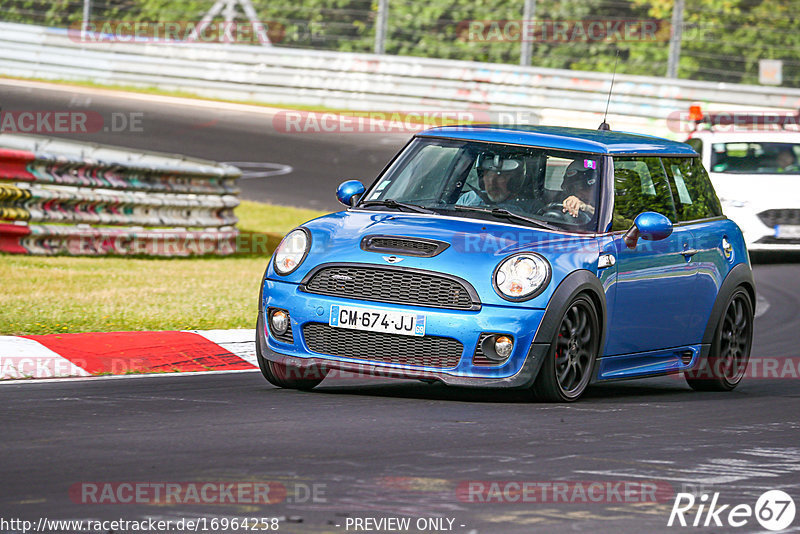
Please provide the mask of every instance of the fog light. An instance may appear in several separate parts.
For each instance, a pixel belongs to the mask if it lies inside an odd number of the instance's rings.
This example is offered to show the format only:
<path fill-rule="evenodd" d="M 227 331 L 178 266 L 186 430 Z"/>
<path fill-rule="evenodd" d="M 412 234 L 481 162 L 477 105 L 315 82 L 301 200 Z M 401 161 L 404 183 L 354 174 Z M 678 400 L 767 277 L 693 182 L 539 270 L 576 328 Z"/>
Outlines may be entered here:
<path fill-rule="evenodd" d="M 496 338 L 494 346 L 495 352 L 502 358 L 507 358 L 511 353 L 513 349 L 513 341 L 509 337 L 505 336 L 500 336 Z"/>
<path fill-rule="evenodd" d="M 289 317 L 288 313 L 282 310 L 274 311 L 271 317 L 271 325 L 274 332 L 279 335 L 285 334 L 289 326 Z"/>

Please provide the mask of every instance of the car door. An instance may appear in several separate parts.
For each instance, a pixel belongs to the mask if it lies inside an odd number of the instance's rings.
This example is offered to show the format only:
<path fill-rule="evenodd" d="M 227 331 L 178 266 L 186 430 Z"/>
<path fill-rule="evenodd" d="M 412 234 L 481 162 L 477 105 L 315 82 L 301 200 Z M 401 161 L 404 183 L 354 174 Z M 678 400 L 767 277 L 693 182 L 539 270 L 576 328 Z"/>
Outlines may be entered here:
<path fill-rule="evenodd" d="M 617 272 L 615 287 L 614 309 L 610 319 L 605 356 L 645 352 L 687 345 L 692 337 L 687 332 L 691 318 L 691 307 L 697 271 L 692 258 L 693 237 L 690 229 L 677 225 L 668 238 L 656 242 L 639 239 L 635 249 L 628 248 L 623 238 L 624 231 L 629 229 L 638 214 L 645 211 L 654 211 L 664 215 L 676 224 L 677 216 L 666 174 L 659 157 L 614 157 L 614 205 L 612 226 Z"/>
<path fill-rule="evenodd" d="M 691 232 L 691 242 L 690 247 L 695 253 L 691 259 L 697 270 L 697 280 L 693 291 L 690 318 L 686 332 L 691 344 L 700 343 L 720 285 L 731 266 L 732 250 L 728 234 L 732 229 L 732 223 L 723 216 L 721 206 L 700 158 L 663 158 L 663 163 L 670 183 L 680 227 Z"/>

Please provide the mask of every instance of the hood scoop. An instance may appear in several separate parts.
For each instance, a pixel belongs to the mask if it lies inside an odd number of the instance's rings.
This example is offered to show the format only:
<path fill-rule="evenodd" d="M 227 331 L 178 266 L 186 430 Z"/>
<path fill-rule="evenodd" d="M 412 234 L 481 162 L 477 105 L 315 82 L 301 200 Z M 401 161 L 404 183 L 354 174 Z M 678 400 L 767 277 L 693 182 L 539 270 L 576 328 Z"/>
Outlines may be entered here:
<path fill-rule="evenodd" d="M 378 235 L 372 235 L 362 238 L 361 245 L 362 250 L 383 254 L 388 254 L 423 257 L 432 257 L 437 255 L 449 247 L 449 243 L 435 240 L 413 237 Z"/>

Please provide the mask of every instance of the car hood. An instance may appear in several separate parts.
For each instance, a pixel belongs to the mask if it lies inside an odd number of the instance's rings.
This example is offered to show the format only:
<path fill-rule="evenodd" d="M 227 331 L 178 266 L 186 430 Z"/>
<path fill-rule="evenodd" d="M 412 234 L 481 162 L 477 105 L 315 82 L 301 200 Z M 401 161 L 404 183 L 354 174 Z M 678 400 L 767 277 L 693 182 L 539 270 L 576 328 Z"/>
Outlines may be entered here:
<path fill-rule="evenodd" d="M 737 207 L 749 206 L 754 212 L 760 212 L 768 209 L 797 208 L 800 204 L 800 174 L 747 174 L 709 173 L 716 192 L 724 208 L 732 206 Z"/>
<path fill-rule="evenodd" d="M 332 214 L 310 221 L 304 225 L 312 234 L 312 245 L 308 256 L 298 270 L 285 277 L 277 276 L 270 267 L 268 274 L 273 279 L 300 283 L 313 268 L 324 263 L 359 263 L 386 266 L 390 265 L 386 258 L 393 255 L 400 261 L 391 264 L 397 268 L 423 269 L 457 276 L 472 284 L 483 304 L 518 305 L 505 300 L 496 293 L 492 284 L 493 272 L 502 259 L 517 252 L 534 251 L 545 257 L 551 265 L 552 278 L 546 290 L 540 296 L 521 304 L 530 307 L 544 307 L 554 289 L 566 275 L 578 269 L 587 269 L 597 273 L 598 246 L 594 236 L 553 232 L 535 228 L 467 218 L 410 213 L 365 211 L 352 210 Z M 450 245 L 434 257 L 419 257 L 398 253 L 379 253 L 363 250 L 360 245 L 365 237 L 374 235 L 418 238 L 441 241 Z"/>

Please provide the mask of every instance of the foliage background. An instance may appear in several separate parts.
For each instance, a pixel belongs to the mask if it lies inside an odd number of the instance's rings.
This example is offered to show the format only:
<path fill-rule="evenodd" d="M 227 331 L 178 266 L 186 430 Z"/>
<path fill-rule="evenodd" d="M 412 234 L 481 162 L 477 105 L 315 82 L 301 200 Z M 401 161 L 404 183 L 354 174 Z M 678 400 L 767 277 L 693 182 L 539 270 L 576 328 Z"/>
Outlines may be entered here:
<path fill-rule="evenodd" d="M 800 87 L 800 21 L 798 0 L 690 0 L 686 2 L 679 78 L 753 84 L 758 83 L 758 59 L 780 59 L 784 61 L 783 86 Z M 617 50 L 620 54 L 619 73 L 664 76 L 667 68 L 669 29 L 673 0 L 537 0 L 534 20 L 658 19 L 665 24 L 657 42 L 534 43 L 532 64 L 536 66 L 608 72 L 612 70 Z M 391 0 L 386 53 L 501 63 L 519 63 L 519 42 L 468 42 L 461 33 L 467 20 L 518 20 L 522 18 L 523 0 Z M 261 20 L 279 24 L 284 34 L 279 46 L 370 52 L 373 47 L 378 0 L 252 0 Z M 213 0 L 92 0 L 92 18 L 96 20 L 175 21 L 197 21 L 213 5 Z M 6 0 L 0 13 L 0 20 L 64 27 L 81 20 L 83 0 Z"/>

